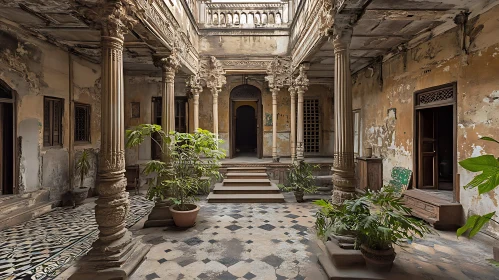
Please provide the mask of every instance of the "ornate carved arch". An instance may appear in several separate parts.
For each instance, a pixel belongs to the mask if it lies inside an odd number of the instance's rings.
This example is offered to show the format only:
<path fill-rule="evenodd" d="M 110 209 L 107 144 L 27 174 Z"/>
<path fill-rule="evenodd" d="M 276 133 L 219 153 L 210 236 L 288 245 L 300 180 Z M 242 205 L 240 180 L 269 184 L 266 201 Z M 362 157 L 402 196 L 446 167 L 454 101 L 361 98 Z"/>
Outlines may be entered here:
<path fill-rule="evenodd" d="M 259 100 L 261 97 L 261 93 L 260 89 L 255 86 L 247 84 L 243 84 L 245 85 L 240 85 L 233 88 L 230 94 L 230 98 L 235 101 L 240 100 Z"/>

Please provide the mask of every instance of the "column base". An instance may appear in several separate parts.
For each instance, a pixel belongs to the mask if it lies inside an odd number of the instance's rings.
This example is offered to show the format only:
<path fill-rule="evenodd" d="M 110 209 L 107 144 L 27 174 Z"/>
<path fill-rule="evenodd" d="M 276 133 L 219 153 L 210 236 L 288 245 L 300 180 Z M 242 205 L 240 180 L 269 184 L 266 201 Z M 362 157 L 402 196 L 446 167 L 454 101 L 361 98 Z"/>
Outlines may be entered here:
<path fill-rule="evenodd" d="M 148 217 L 148 219 L 144 224 L 144 228 L 155 227 L 162 227 L 173 226 L 175 225 L 169 208 L 171 203 L 167 202 L 156 202 L 155 206 L 154 207 Z"/>
<path fill-rule="evenodd" d="M 82 258 L 79 268 L 73 275 L 69 277 L 69 280 L 84 280 L 93 279 L 91 280 L 127 279 L 142 262 L 152 246 L 153 245 L 145 244 L 137 237 L 135 237 L 130 244 L 129 244 L 120 252 L 114 255 L 106 256 L 108 255 L 88 255 Z"/>
<path fill-rule="evenodd" d="M 348 191 L 336 189 L 333 186 L 332 197 L 332 203 L 335 205 L 340 205 L 346 200 L 350 200 L 355 198 L 356 196 L 356 190 Z"/>

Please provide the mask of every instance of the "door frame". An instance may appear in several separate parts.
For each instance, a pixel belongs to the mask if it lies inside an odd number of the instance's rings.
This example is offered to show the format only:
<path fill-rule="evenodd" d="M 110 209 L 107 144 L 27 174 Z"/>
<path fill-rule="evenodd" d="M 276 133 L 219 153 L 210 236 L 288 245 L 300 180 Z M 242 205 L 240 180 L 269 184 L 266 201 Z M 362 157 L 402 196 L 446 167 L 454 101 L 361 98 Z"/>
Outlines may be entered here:
<path fill-rule="evenodd" d="M 13 145 L 13 169 L 12 171 L 14 176 L 12 181 L 13 185 L 13 194 L 20 194 L 19 186 L 18 181 L 19 183 L 19 168 L 20 144 L 17 139 L 17 92 L 14 90 L 7 84 L 4 81 L 0 80 L 0 86 L 10 91 L 12 98 L 8 99 L 9 98 L 0 98 L 0 103 L 8 103 L 12 104 L 12 109 L 13 119 L 12 117 L 13 125 L 13 137 L 12 141 Z"/>
<path fill-rule="evenodd" d="M 453 116 L 452 124 L 453 126 L 453 164 L 452 162 L 453 170 L 453 201 L 459 201 L 457 194 L 459 187 L 457 180 L 457 169 L 457 82 L 454 82 L 428 88 L 421 90 L 415 91 L 413 95 L 414 104 L 413 117 L 413 179 L 412 181 L 414 190 L 418 188 L 418 181 L 419 173 L 418 175 L 419 141 L 419 125 L 418 110 L 427 109 L 448 106 L 452 106 Z M 424 94 L 436 93 L 444 89 L 452 89 L 452 98 L 430 102 L 421 105 L 419 97 Z"/>
<path fill-rule="evenodd" d="M 257 127 L 257 156 L 259 159 L 263 158 L 263 111 L 262 96 L 260 88 L 254 85 L 248 84 L 243 84 L 235 87 L 230 91 L 229 110 L 229 158 L 234 158 L 236 146 L 235 142 L 236 134 L 236 124 L 235 120 L 236 116 L 235 103 L 237 101 L 243 101 L 256 102 L 257 106 L 256 115 L 257 119 L 256 123 Z M 244 87 L 248 88 L 252 88 L 252 92 L 246 91 L 241 91 Z"/>

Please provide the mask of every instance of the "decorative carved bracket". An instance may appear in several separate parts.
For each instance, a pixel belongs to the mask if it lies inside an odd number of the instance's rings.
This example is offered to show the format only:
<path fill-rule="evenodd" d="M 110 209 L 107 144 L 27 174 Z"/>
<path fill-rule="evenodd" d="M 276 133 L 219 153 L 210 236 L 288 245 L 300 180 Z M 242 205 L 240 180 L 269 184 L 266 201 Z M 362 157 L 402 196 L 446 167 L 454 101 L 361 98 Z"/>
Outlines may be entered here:
<path fill-rule="evenodd" d="M 186 85 L 188 89 L 192 92 L 192 94 L 196 95 L 202 92 L 203 91 L 202 80 L 201 76 L 200 76 L 199 72 L 194 75 L 191 75 L 186 81 Z"/>
<path fill-rule="evenodd" d="M 299 73 L 297 77 L 294 81 L 295 88 L 299 91 L 306 91 L 308 88 L 309 84 L 309 80 L 306 73 L 308 66 L 304 64 L 301 64 L 299 67 Z"/>

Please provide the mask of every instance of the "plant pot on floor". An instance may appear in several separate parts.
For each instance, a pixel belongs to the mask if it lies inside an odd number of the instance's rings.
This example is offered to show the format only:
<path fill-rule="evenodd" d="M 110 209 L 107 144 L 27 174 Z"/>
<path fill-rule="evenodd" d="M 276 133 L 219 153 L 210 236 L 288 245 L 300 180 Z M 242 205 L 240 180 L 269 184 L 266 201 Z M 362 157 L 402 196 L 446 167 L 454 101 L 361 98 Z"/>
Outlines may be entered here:
<path fill-rule="evenodd" d="M 178 205 L 174 205 L 170 206 L 170 210 L 175 224 L 178 227 L 186 228 L 191 227 L 195 225 L 197 216 L 200 209 L 201 208 L 197 205 L 193 204 L 185 204 L 189 210 L 184 211 L 178 210 Z"/>
<path fill-rule="evenodd" d="M 88 195 L 89 189 L 88 187 L 78 187 L 73 190 L 73 196 L 75 203 L 75 205 L 80 205 L 84 202 Z"/>
<path fill-rule="evenodd" d="M 300 203 L 304 202 L 304 192 L 302 191 L 295 191 L 294 194 L 295 197 L 297 202 Z"/>
<path fill-rule="evenodd" d="M 382 250 L 376 250 L 369 248 L 364 245 L 360 245 L 360 249 L 365 260 L 368 268 L 373 271 L 382 272 L 388 272 L 391 270 L 396 254 L 393 248 Z"/>

